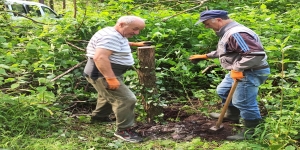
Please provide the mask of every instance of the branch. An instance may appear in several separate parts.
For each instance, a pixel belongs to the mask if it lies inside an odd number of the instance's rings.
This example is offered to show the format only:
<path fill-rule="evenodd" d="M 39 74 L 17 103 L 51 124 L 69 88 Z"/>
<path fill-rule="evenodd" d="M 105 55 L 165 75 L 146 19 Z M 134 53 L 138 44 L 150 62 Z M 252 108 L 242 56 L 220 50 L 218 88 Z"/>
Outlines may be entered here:
<path fill-rule="evenodd" d="M 17 93 L 21 91 L 22 92 L 30 92 L 30 90 L 28 89 L 15 89 L 7 88 L 4 88 L 0 89 L 0 91 L 4 92 L 11 91 L 17 92 Z"/>
<path fill-rule="evenodd" d="M 166 1 L 161 0 L 157 2 L 143 3 L 136 3 L 135 1 L 135 4 L 138 4 L 139 7 L 149 7 L 154 8 L 154 6 L 157 6 L 162 3 L 173 3 L 177 2 L 176 3 L 174 6 L 170 6 L 170 8 L 175 7 L 176 5 L 188 3 L 200 3 L 197 1 L 193 0 L 189 1 L 175 0 L 164 0 Z M 127 12 L 125 13 L 130 15 L 133 9 L 137 8 L 135 7 L 132 8 L 126 11 Z M 144 6 L 147 5 L 149 6 Z"/>
<path fill-rule="evenodd" d="M 82 21 L 77 28 L 77 32 L 79 30 L 84 23 L 86 17 L 87 9 L 88 8 L 85 8 L 84 13 L 82 20 Z M 90 1 L 86 1 L 86 6 L 88 6 L 88 2 Z"/>
<path fill-rule="evenodd" d="M 81 42 L 88 43 L 90 41 L 82 40 L 68 40 L 70 43 L 70 41 L 73 42 Z"/>
<path fill-rule="evenodd" d="M 35 27 L 31 27 L 27 26 L 28 27 L 20 26 L 11 26 L 9 27 L 16 28 L 20 28 L 33 29 Z M 0 25 L 0 27 L 7 27 L 7 25 Z"/>
<path fill-rule="evenodd" d="M 67 44 L 80 50 L 85 52 L 85 49 L 83 49 L 71 43 L 66 41 Z"/>
<path fill-rule="evenodd" d="M 180 12 L 174 15 L 167 17 L 161 20 L 164 22 L 168 20 L 169 19 L 181 14 L 186 12 L 197 8 L 203 5 L 204 3 L 205 2 L 209 0 L 202 0 L 199 5 L 194 7 Z"/>
<path fill-rule="evenodd" d="M 51 82 L 52 82 L 58 79 L 67 74 L 73 70 L 81 65 L 87 61 L 86 59 L 85 61 L 83 61 L 76 65 L 71 68 L 62 74 L 58 76 L 51 80 Z"/>
<path fill-rule="evenodd" d="M 168 3 L 172 2 L 181 3 L 179 4 L 188 3 L 198 3 L 198 2 L 193 0 L 191 1 L 187 1 L 173 0 L 167 0 L 163 1 L 161 0 L 157 2 L 145 3 L 139 4 L 139 6 L 146 5 L 154 5 L 166 2 Z"/>
<path fill-rule="evenodd" d="M 202 74 L 207 72 L 209 69 L 214 67 L 218 65 L 215 64 L 211 64 L 213 65 L 210 65 L 207 67 L 201 72 Z"/>
<path fill-rule="evenodd" d="M 50 25 L 57 25 L 55 24 L 48 24 L 41 22 L 39 22 L 22 14 L 14 11 L 8 11 L 6 12 L 11 12 L 18 15 L 19 16 L 21 16 L 30 20 L 34 22 L 39 24 Z"/>
<path fill-rule="evenodd" d="M 88 114 L 73 114 L 69 117 L 71 117 L 84 116 L 91 116 Z"/>
<path fill-rule="evenodd" d="M 74 104 L 69 107 L 68 107 L 62 110 L 64 110 L 65 111 L 77 105 L 77 103 L 74 103 Z"/>

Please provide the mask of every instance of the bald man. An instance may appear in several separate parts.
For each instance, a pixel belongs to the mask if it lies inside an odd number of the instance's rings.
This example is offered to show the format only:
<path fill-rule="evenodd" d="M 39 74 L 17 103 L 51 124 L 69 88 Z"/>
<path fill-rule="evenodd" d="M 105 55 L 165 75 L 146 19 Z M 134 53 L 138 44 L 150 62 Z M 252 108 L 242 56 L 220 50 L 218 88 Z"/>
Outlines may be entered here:
<path fill-rule="evenodd" d="M 127 39 L 139 34 L 145 27 L 145 20 L 136 16 L 122 16 L 116 22 L 115 26 L 101 29 L 92 36 L 87 47 L 87 54 L 88 60 L 84 70 L 84 74 L 88 82 L 91 83 L 98 93 L 97 104 L 95 109 L 92 113 L 91 122 L 108 122 L 112 121 L 109 117 L 110 114 L 115 113 L 117 130 L 114 134 L 117 137 L 129 142 L 141 142 L 142 139 L 132 128 L 134 124 L 135 117 L 134 110 L 136 101 L 136 97 L 132 91 L 122 82 L 122 74 L 126 72 L 134 63 L 134 60 L 132 55 L 130 46 L 144 46 L 148 44 L 147 42 L 129 42 Z"/>

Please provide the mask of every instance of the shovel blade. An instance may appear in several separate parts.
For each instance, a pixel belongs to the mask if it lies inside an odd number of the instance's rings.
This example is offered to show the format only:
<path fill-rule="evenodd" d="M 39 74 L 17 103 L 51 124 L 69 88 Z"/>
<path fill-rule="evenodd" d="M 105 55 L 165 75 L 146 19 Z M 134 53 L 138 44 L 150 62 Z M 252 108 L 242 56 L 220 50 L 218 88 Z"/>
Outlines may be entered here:
<path fill-rule="evenodd" d="M 218 126 L 220 127 L 214 126 L 213 126 L 208 130 L 213 131 L 219 131 L 224 129 L 224 126 L 222 125 Z"/>

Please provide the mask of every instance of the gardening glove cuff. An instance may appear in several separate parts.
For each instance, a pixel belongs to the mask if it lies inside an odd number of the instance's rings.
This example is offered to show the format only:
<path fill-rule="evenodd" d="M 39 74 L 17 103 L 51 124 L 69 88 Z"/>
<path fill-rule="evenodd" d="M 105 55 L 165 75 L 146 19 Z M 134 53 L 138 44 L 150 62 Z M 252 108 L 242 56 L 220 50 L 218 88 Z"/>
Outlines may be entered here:
<path fill-rule="evenodd" d="M 208 58 L 206 54 L 202 55 L 191 55 L 189 58 L 190 61 L 195 64 L 199 62 L 201 60 L 207 60 Z"/>
<path fill-rule="evenodd" d="M 235 80 L 239 80 L 243 78 L 244 78 L 243 73 L 244 72 L 240 72 L 235 70 L 231 70 L 230 75 L 231 78 Z"/>
<path fill-rule="evenodd" d="M 105 78 L 108 85 L 108 87 L 107 88 L 111 90 L 115 90 L 119 88 L 120 84 L 120 83 L 117 78 Z"/>
<path fill-rule="evenodd" d="M 191 55 L 189 58 L 190 60 L 197 59 L 203 60 L 208 59 L 207 55 L 205 54 L 203 55 Z"/>

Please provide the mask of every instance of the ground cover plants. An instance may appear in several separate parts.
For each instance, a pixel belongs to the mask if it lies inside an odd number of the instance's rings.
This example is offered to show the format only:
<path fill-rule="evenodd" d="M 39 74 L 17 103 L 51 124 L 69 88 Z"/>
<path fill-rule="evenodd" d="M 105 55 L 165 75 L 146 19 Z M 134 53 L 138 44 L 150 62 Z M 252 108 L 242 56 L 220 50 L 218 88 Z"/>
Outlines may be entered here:
<path fill-rule="evenodd" d="M 77 12 L 74 18 L 74 4 L 69 2 L 66 9 L 60 9 L 59 1 L 55 1 L 58 9 L 56 11 L 65 14 L 61 20 L 46 20 L 38 23 L 30 20 L 12 21 L 3 8 L 1 2 L 0 13 L 0 61 L 0 87 L 1 91 L 0 106 L 0 149 L 71 149 L 192 149 L 285 149 L 290 150 L 299 149 L 299 89 L 299 66 L 300 46 L 298 41 L 299 33 L 299 2 L 295 0 L 256 0 L 206 1 L 199 7 L 201 1 L 168 1 L 148 0 L 135 1 L 131 0 L 111 1 L 77 1 Z M 158 116 L 150 123 L 145 120 L 146 113 L 141 103 L 137 103 L 136 109 L 138 129 L 145 138 L 145 142 L 137 144 L 126 143 L 117 139 L 113 135 L 115 128 L 114 124 L 90 124 L 90 112 L 94 109 L 96 102 L 96 93 L 84 79 L 82 73 L 85 60 L 85 48 L 90 37 L 98 30 L 106 26 L 114 25 L 116 18 L 125 15 L 137 15 L 147 19 L 147 26 L 140 35 L 128 40 L 133 41 L 155 41 L 156 57 L 156 82 L 158 93 L 153 94 L 150 102 L 163 107 L 165 112 Z M 248 141 L 230 142 L 225 140 L 226 136 L 239 132 L 240 125 L 226 122 L 225 131 L 215 134 L 206 133 L 206 129 L 215 122 L 206 116 L 209 112 L 220 111 L 220 101 L 215 92 L 216 87 L 226 72 L 220 68 L 218 60 L 211 60 L 193 64 L 186 59 L 191 55 L 205 53 L 214 50 L 218 40 L 212 31 L 200 26 L 194 25 L 199 16 L 199 12 L 207 9 L 224 9 L 230 11 L 230 17 L 254 30 L 259 34 L 267 53 L 272 72 L 266 83 L 261 86 L 258 101 L 265 121 L 256 130 L 257 137 Z M 141 98 L 141 89 L 136 70 L 132 69 L 125 74 L 125 82 L 130 86 L 137 96 Z M 138 58 L 135 49 L 133 49 L 134 58 Z M 210 64 L 214 66 L 202 73 Z"/>

